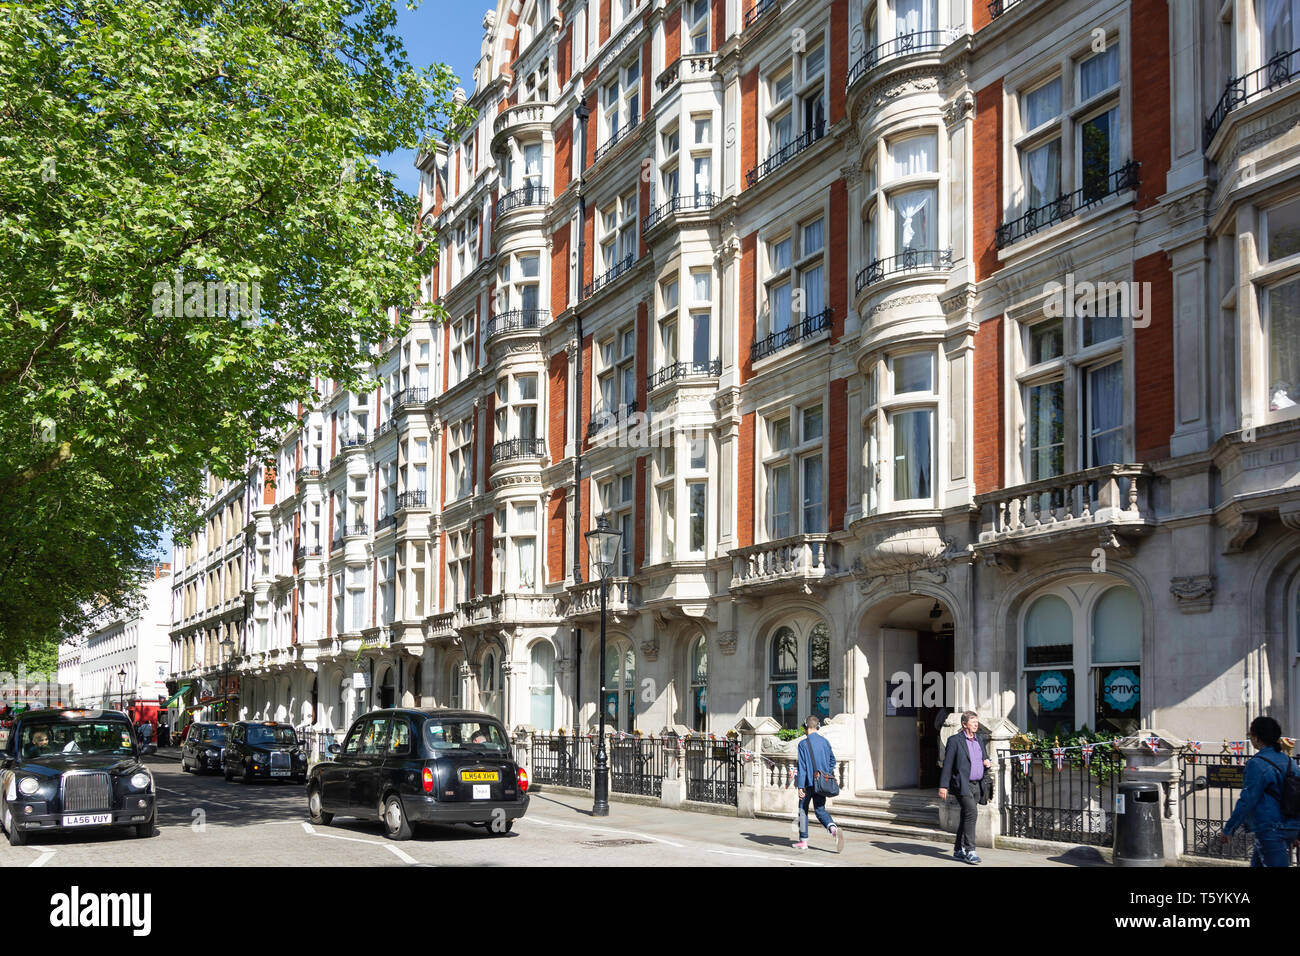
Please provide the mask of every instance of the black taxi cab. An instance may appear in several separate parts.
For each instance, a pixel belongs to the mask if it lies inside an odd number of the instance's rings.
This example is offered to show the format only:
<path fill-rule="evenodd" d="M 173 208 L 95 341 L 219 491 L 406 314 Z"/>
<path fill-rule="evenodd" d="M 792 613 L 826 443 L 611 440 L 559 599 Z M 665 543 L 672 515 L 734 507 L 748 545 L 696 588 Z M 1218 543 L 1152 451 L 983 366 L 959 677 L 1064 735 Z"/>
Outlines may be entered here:
<path fill-rule="evenodd" d="M 291 725 L 272 721 L 239 721 L 230 726 L 221 761 L 224 776 L 227 781 L 237 778 L 247 784 L 256 779 L 290 779 L 299 784 L 305 781 L 307 774 L 307 756 L 299 741 L 296 731 Z"/>
<path fill-rule="evenodd" d="M 155 831 L 155 790 L 153 776 L 140 758 L 156 749 L 153 745 L 138 746 L 132 724 L 125 714 L 115 711 L 76 709 L 47 709 L 24 712 L 16 719 L 0 756 L 0 821 L 11 845 L 25 845 L 32 834 L 106 827 L 129 827 L 138 837 L 151 837 Z"/>
<path fill-rule="evenodd" d="M 342 743 L 329 746 L 333 759 L 313 766 L 307 785 L 308 812 L 312 823 L 329 824 L 335 815 L 382 821 L 386 836 L 397 841 L 411 838 L 414 824 L 479 824 L 498 836 L 510 831 L 514 821 L 525 814 L 529 800 L 527 771 L 515 764 L 505 730 L 496 717 L 469 711 L 433 709 L 392 709 L 365 713 L 353 723 Z"/>
<path fill-rule="evenodd" d="M 222 770 L 222 758 L 231 726 L 230 722 L 194 722 L 181 749 L 181 769 L 186 772 L 202 773 L 208 771 L 218 772 Z"/>

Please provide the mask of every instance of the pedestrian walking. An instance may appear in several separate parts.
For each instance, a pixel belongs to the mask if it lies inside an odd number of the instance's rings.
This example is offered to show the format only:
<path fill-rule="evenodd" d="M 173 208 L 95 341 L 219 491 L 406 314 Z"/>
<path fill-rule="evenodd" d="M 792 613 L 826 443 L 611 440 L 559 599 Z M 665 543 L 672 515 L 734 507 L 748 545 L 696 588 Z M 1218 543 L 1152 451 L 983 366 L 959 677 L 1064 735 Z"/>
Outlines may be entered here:
<path fill-rule="evenodd" d="M 1300 775 L 1292 759 L 1280 749 L 1281 727 L 1273 717 L 1259 716 L 1250 724 L 1249 738 L 1257 752 L 1246 762 L 1242 792 L 1235 808 L 1220 835 L 1220 841 L 1227 844 L 1233 834 L 1243 826 L 1255 836 L 1251 867 L 1289 867 L 1289 848 L 1300 833 Z"/>
<path fill-rule="evenodd" d="M 811 803 L 818 820 L 836 841 L 836 853 L 843 850 L 844 836 L 826 808 L 826 799 L 839 793 L 835 777 L 836 762 L 831 745 L 819 732 L 820 720 L 817 715 L 809 715 L 804 724 L 805 736 L 798 744 L 797 753 L 798 758 L 795 783 L 797 787 L 799 840 L 792 845 L 796 849 L 808 849 L 808 808 Z"/>
<path fill-rule="evenodd" d="M 979 734 L 978 715 L 973 711 L 965 711 L 961 718 L 962 730 L 948 738 L 941 772 L 939 798 L 947 801 L 950 791 L 960 804 L 960 819 L 954 846 L 954 860 L 977 865 L 982 861 L 974 849 L 978 806 L 988 802 L 992 795 L 991 764 L 987 754 L 987 738 Z"/>

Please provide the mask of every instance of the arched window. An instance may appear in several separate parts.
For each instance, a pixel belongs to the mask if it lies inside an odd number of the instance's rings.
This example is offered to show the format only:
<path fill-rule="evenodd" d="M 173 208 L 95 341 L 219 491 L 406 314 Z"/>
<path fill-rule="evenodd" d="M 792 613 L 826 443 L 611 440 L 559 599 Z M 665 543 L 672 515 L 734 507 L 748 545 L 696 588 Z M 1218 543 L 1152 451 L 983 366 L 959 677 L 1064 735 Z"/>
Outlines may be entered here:
<path fill-rule="evenodd" d="M 708 679 L 708 659 L 706 639 L 701 635 L 693 642 L 690 658 L 690 690 L 692 721 L 691 725 L 694 730 L 704 732 L 707 728 L 708 705 L 707 701 Z"/>
<path fill-rule="evenodd" d="M 784 728 L 794 728 L 800 725 L 798 714 L 798 642 L 794 631 L 789 627 L 781 627 L 774 635 L 772 640 L 769 678 L 772 715 Z"/>
<path fill-rule="evenodd" d="M 1047 734 L 1062 731 L 1073 731 L 1075 702 L 1073 658 L 1074 643 L 1072 611 L 1064 599 L 1056 594 L 1048 594 L 1034 600 L 1025 616 L 1024 631 L 1024 662 L 1028 715 L 1027 729 Z"/>
<path fill-rule="evenodd" d="M 615 641 L 608 646 L 606 660 L 605 714 L 607 720 L 614 729 L 630 732 L 634 729 L 635 709 L 635 657 L 630 643 L 623 641 Z"/>
<path fill-rule="evenodd" d="M 830 715 L 830 672 L 829 663 L 830 659 L 829 636 L 825 623 L 818 622 L 813 628 L 808 638 L 808 698 L 810 702 L 810 712 L 827 719 Z"/>
<path fill-rule="evenodd" d="M 1128 586 L 1115 586 L 1106 591 L 1094 606 L 1092 618 L 1091 651 L 1095 700 L 1093 729 L 1125 734 L 1136 733 L 1140 726 L 1141 609 L 1136 593 Z"/>
<path fill-rule="evenodd" d="M 1063 735 L 1087 725 L 1090 729 L 1119 733 L 1134 733 L 1142 724 L 1141 692 L 1142 608 L 1135 590 L 1111 577 L 1093 576 L 1060 584 L 1029 602 L 1022 621 L 1024 727 L 1047 736 Z"/>
<path fill-rule="evenodd" d="M 553 729 L 554 702 L 554 650 L 548 642 L 544 640 L 533 645 L 530 656 L 530 722 L 536 729 L 548 732 Z"/>
<path fill-rule="evenodd" d="M 480 707 L 485 712 L 502 719 L 501 707 L 503 698 L 502 692 L 503 680 L 501 669 L 501 658 L 497 650 L 489 650 L 483 655 L 480 673 Z"/>

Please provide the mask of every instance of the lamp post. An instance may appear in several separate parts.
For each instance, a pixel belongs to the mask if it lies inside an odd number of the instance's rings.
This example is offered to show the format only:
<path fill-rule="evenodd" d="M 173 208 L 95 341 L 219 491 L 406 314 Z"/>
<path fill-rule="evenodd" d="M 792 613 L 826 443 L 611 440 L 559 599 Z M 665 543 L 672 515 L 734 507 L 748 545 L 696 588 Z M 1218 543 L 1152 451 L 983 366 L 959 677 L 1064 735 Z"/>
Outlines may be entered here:
<path fill-rule="evenodd" d="M 606 517 L 601 515 L 595 528 L 585 533 L 591 561 L 599 573 L 601 584 L 601 595 L 599 681 L 600 690 L 598 699 L 599 719 L 598 747 L 595 762 L 593 816 L 608 816 L 609 772 L 608 758 L 605 747 L 606 684 L 606 633 L 607 579 L 615 564 L 620 550 L 622 533 L 610 526 Z"/>
<path fill-rule="evenodd" d="M 119 688 L 120 692 L 119 697 L 119 710 L 125 712 L 124 699 L 124 687 L 126 676 L 126 672 L 124 668 L 119 670 L 118 674 L 119 680 Z"/>
<path fill-rule="evenodd" d="M 219 643 L 223 653 L 223 668 L 222 695 L 228 697 L 229 693 L 228 673 L 231 653 L 234 647 L 234 643 L 228 636 Z M 225 708 L 227 718 L 228 716 L 228 705 Z"/>

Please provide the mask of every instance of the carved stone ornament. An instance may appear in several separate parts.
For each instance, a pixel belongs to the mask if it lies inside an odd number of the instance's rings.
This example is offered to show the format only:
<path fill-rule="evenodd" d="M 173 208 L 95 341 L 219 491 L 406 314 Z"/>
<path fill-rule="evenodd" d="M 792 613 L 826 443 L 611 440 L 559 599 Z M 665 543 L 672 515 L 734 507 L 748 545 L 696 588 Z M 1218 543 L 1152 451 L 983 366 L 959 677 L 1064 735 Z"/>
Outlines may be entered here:
<path fill-rule="evenodd" d="M 725 655 L 734 655 L 737 648 L 737 632 L 733 630 L 729 631 L 723 631 L 718 634 L 717 643 L 720 652 Z"/>
<path fill-rule="evenodd" d="M 1235 523 L 1227 529 L 1228 538 L 1222 553 L 1227 554 L 1239 553 L 1247 549 L 1250 540 L 1258 530 L 1259 516 L 1255 514 L 1242 514 Z"/>
<path fill-rule="evenodd" d="M 961 93 L 949 104 L 944 109 L 944 117 L 946 125 L 950 128 L 955 127 L 973 114 L 975 105 L 974 94 L 967 90 Z"/>
<path fill-rule="evenodd" d="M 1209 611 L 1212 607 L 1216 581 L 1212 575 L 1177 576 L 1171 579 L 1170 591 L 1178 601 L 1179 610 L 1185 613 L 1200 613 Z"/>
<path fill-rule="evenodd" d="M 653 662 L 657 660 L 660 646 L 658 636 L 656 635 L 648 639 L 643 641 L 640 646 L 643 658 L 646 662 Z"/>

